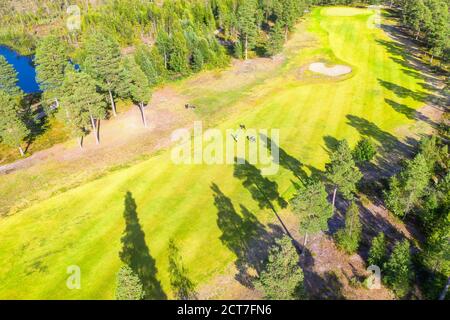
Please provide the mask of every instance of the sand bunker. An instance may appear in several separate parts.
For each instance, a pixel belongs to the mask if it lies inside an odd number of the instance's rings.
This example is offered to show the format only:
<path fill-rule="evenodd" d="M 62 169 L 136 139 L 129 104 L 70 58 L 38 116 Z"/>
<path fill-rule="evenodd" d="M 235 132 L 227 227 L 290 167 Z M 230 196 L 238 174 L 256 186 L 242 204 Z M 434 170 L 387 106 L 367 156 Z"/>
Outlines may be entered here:
<path fill-rule="evenodd" d="M 316 62 L 318 63 L 313 63 L 309 65 L 309 70 L 313 72 L 322 74 L 328 76 L 332 77 L 336 77 L 348 74 L 352 72 L 352 71 L 351 67 L 343 65 L 336 65 L 332 67 L 327 67 L 325 63 Z"/>

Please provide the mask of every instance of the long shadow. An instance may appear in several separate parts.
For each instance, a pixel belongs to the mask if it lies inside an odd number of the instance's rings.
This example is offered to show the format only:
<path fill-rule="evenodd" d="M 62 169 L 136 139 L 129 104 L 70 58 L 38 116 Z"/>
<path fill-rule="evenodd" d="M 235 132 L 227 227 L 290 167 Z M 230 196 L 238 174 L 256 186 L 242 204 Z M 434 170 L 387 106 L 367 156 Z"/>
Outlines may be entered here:
<path fill-rule="evenodd" d="M 433 121 L 422 113 L 421 112 L 407 106 L 407 105 L 396 102 L 390 99 L 385 99 L 385 102 L 390 106 L 396 111 L 404 115 L 409 119 L 414 120 L 419 120 L 424 122 L 435 128 L 439 125 Z"/>
<path fill-rule="evenodd" d="M 213 193 L 214 204 L 218 211 L 217 224 L 222 233 L 220 239 L 225 246 L 237 256 L 235 264 L 238 271 L 236 278 L 240 283 L 248 287 L 253 287 L 252 281 L 254 277 L 251 273 L 251 268 L 259 273 L 262 270 L 264 262 L 268 255 L 269 248 L 275 243 L 275 239 L 282 236 L 283 233 L 280 227 L 271 225 L 271 230 L 269 233 L 266 229 L 258 220 L 255 215 L 248 210 L 245 206 L 240 205 L 241 214 L 238 214 L 230 198 L 225 195 L 215 183 L 210 186 Z"/>
<path fill-rule="evenodd" d="M 31 145 L 36 139 L 50 129 L 50 126 L 48 117 L 44 117 L 39 119 L 35 119 L 38 112 L 34 112 L 30 111 L 25 116 L 25 122 L 28 129 L 29 133 L 25 140 L 26 142 L 26 146 L 24 150 L 25 154 L 28 151 Z"/>
<path fill-rule="evenodd" d="M 380 85 L 396 94 L 399 98 L 411 98 L 417 101 L 423 102 L 427 102 L 426 101 L 429 96 L 429 94 L 423 91 L 414 91 L 412 90 L 396 84 L 392 82 L 386 81 L 381 79 L 377 79 Z"/>
<path fill-rule="evenodd" d="M 193 300 L 197 299 L 197 293 L 195 290 L 195 286 L 188 276 L 188 272 L 183 263 L 181 255 L 178 248 L 173 240 L 170 240 L 168 254 L 169 266 L 168 270 L 172 289 L 177 299 L 182 300 Z"/>
<path fill-rule="evenodd" d="M 386 151 L 391 152 L 396 151 L 404 155 L 412 155 L 414 146 L 405 143 L 399 140 L 393 135 L 381 129 L 374 123 L 363 118 L 350 114 L 346 116 L 348 120 L 347 124 L 355 128 L 362 135 L 372 138 L 380 143 L 382 151 Z"/>
<path fill-rule="evenodd" d="M 438 74 L 444 75 L 447 73 L 441 68 L 433 67 L 424 62 L 420 56 L 422 52 L 420 48 L 425 45 L 421 41 L 415 40 L 407 33 L 405 28 L 399 26 L 383 25 L 381 27 L 390 37 L 394 41 L 378 40 L 377 41 L 380 45 L 384 46 L 391 55 L 391 59 L 403 67 L 402 71 L 418 80 L 424 80 L 425 82 L 420 84 L 424 89 L 432 92 L 436 92 L 436 87 L 428 83 L 435 84 L 439 81 L 435 75 Z M 435 94 L 430 96 L 436 98 Z"/>
<path fill-rule="evenodd" d="M 267 178 L 262 176 L 261 171 L 244 159 L 237 159 L 236 157 L 234 168 L 234 176 L 242 181 L 243 186 L 251 193 L 252 197 L 258 204 L 261 209 L 271 209 L 284 229 L 287 235 L 293 238 L 279 215 L 272 202 L 276 201 L 281 208 L 285 208 L 287 206 L 287 202 L 279 195 L 277 183 Z"/>
<path fill-rule="evenodd" d="M 137 212 L 137 206 L 131 192 L 126 192 L 124 204 L 125 208 L 123 214 L 126 226 L 121 240 L 122 246 L 122 250 L 119 255 L 123 263 L 127 264 L 138 276 L 142 282 L 145 294 L 145 299 L 166 299 L 167 297 L 163 290 L 159 281 L 156 277 L 157 270 L 154 258 L 150 255 L 148 247 L 145 240 L 145 234 L 140 224 Z"/>
<path fill-rule="evenodd" d="M 303 165 L 299 160 L 288 153 L 267 136 L 260 134 L 261 139 L 265 142 L 265 147 L 271 152 L 272 148 L 277 148 L 279 152 L 279 156 L 277 160 L 275 156 L 274 162 L 280 165 L 284 168 L 291 171 L 298 180 L 304 184 L 308 178 L 307 173 L 302 169 Z"/>
<path fill-rule="evenodd" d="M 336 151 L 339 144 L 339 140 L 334 137 L 327 135 L 328 136 L 324 136 L 323 139 L 325 143 L 325 150 L 329 155 L 333 152 Z"/>
<path fill-rule="evenodd" d="M 359 189 L 371 199 L 376 204 L 381 204 L 381 198 L 380 190 L 385 189 L 388 179 L 399 171 L 399 163 L 405 159 L 413 156 L 415 148 L 417 147 L 418 141 L 408 138 L 404 141 L 401 141 L 391 134 L 381 129 L 374 123 L 358 116 L 351 115 L 347 115 L 348 124 L 356 129 L 362 135 L 373 139 L 379 143 L 378 154 L 374 163 L 363 163 L 359 167 L 364 177 L 360 184 Z"/>

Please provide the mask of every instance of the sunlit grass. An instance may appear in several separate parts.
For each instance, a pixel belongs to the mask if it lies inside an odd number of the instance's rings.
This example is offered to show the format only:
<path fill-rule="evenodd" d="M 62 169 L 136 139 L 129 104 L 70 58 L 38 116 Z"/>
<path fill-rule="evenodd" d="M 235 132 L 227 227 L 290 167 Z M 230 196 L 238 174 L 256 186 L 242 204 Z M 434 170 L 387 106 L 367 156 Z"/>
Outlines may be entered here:
<path fill-rule="evenodd" d="M 233 165 L 173 165 L 169 152 L 163 152 L 139 164 L 117 171 L 41 202 L 8 217 L 0 218 L 0 298 L 113 298 L 117 272 L 121 264 L 118 254 L 121 248 L 120 238 L 124 228 L 123 209 L 125 192 L 130 191 L 137 202 L 137 210 L 151 256 L 155 259 L 158 270 L 157 277 L 170 297 L 167 254 L 168 241 L 171 237 L 176 240 L 192 280 L 199 285 L 225 271 L 236 257 L 221 241 L 222 230 L 217 225 L 217 212 L 210 184 L 215 183 L 232 202 L 238 214 L 242 205 L 256 215 L 261 222 L 276 222 L 269 210 L 261 210 L 239 179 L 233 178 Z M 305 29 L 299 28 L 286 49 L 287 60 L 276 72 L 244 90 L 216 96 L 206 92 L 199 92 L 195 101 L 206 108 L 211 104 L 211 114 L 223 113 L 220 128 L 236 128 L 242 122 L 249 128 L 280 129 L 281 147 L 289 154 L 303 163 L 307 172 L 313 169 L 322 170 L 328 158 L 323 137 L 346 138 L 352 145 L 360 138 L 361 123 L 372 124 L 381 130 L 394 134 L 396 127 L 413 123 L 405 115 L 394 110 L 384 99 L 390 99 L 415 110 L 424 103 L 411 93 L 421 92 L 421 78 L 404 71 L 405 67 L 392 58 L 402 59 L 387 50 L 388 37 L 379 29 L 373 28 L 367 22 L 370 16 L 369 10 L 358 9 L 363 15 L 353 15 L 354 9 L 340 9 L 338 16 L 330 14 L 330 9 L 315 9 L 307 20 L 308 31 L 315 37 L 314 46 L 297 51 L 293 49 Z M 309 82 L 298 78 L 298 70 L 305 65 L 319 59 L 348 64 L 353 68 L 353 75 L 344 79 L 320 79 Z M 287 201 L 294 190 L 292 182 L 297 180 L 290 171 L 282 167 L 278 175 L 269 177 L 278 183 L 278 191 Z M 70 265 L 79 265 L 82 271 L 81 290 L 69 290 L 66 286 L 66 268 Z M 357 123 L 350 121 L 348 115 L 364 120 Z M 235 237 L 245 236 L 246 230 L 243 226 L 241 234 Z M 205 109 L 203 116 L 208 122 L 208 113 Z M 18 184 L 26 183 L 17 176 Z M 179 90 L 189 90 L 181 86 Z"/>

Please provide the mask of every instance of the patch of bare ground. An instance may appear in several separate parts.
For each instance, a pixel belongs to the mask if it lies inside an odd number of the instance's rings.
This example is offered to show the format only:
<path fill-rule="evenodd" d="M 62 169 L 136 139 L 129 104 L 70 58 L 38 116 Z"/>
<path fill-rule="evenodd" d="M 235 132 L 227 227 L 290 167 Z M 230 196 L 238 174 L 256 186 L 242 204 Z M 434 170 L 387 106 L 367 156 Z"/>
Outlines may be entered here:
<path fill-rule="evenodd" d="M 45 199 L 60 191 L 75 187 L 79 184 L 100 176 L 113 168 L 131 164 L 153 154 L 159 150 L 166 148 L 171 144 L 171 132 L 176 129 L 185 127 L 190 128 L 196 118 L 194 113 L 183 108 L 187 98 L 168 87 L 155 91 L 153 101 L 145 110 L 148 127 L 144 127 L 139 109 L 134 107 L 112 119 L 100 122 L 100 144 L 96 146 L 94 134 L 89 134 L 84 140 L 84 146 L 81 150 L 76 141 L 72 140 L 65 143 L 58 144 L 48 149 L 36 153 L 28 158 L 0 167 L 0 182 L 6 185 L 14 185 L 14 188 L 3 189 L 0 201 L 0 214 L 12 214 L 36 201 Z"/>
<path fill-rule="evenodd" d="M 339 299 L 362 300 L 389 300 L 394 298 L 391 292 L 383 286 L 379 289 L 367 289 L 362 282 L 371 274 L 366 269 L 366 264 L 360 255 L 356 254 L 349 256 L 338 249 L 330 236 L 324 234 L 320 234 L 313 237 L 307 246 L 307 250 L 301 260 L 301 264 L 304 270 L 305 278 L 305 286 L 310 299 Z"/>
<path fill-rule="evenodd" d="M 229 68 L 219 71 L 215 70 L 197 75 L 188 80 L 186 87 L 188 87 L 190 92 L 198 92 L 198 90 L 211 90 L 223 92 L 241 88 L 253 82 L 264 75 L 270 74 L 280 66 L 285 60 L 284 55 L 280 54 L 271 58 L 265 58 L 257 57 L 246 61 L 233 59 Z"/>
<path fill-rule="evenodd" d="M 27 158 L 7 165 L 0 166 L 0 172 L 5 174 L 36 165 L 44 161 L 56 161 L 61 163 L 86 159 L 94 161 L 98 159 L 106 160 L 111 157 L 120 160 L 116 151 L 120 149 L 122 155 L 137 148 L 137 152 L 144 154 L 157 150 L 167 145 L 170 139 L 170 131 L 190 123 L 195 117 L 192 112 L 185 112 L 183 105 L 188 100 L 169 88 L 164 88 L 155 92 L 152 102 L 145 110 L 145 115 L 149 127 L 144 127 L 139 109 L 135 107 L 109 120 L 100 121 L 100 144 L 96 145 L 95 138 L 92 133 L 85 137 L 83 143 L 83 149 L 79 148 L 75 141 L 55 145 L 51 148 L 38 152 Z"/>
<path fill-rule="evenodd" d="M 229 300 L 256 300 L 264 298 L 259 292 L 242 284 L 236 279 L 235 275 L 239 273 L 234 264 L 230 264 L 224 273 L 215 277 L 207 283 L 199 288 L 198 293 L 198 298 L 202 300 L 220 299 Z"/>

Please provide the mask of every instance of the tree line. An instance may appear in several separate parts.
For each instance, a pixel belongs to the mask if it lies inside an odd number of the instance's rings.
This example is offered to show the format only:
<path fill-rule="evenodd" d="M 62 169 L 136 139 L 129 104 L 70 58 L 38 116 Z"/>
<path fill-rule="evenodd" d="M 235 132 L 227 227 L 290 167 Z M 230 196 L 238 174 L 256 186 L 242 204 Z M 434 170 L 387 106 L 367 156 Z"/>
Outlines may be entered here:
<path fill-rule="evenodd" d="M 60 29 L 36 41 L 35 56 L 37 80 L 42 90 L 42 100 L 47 108 L 46 112 L 57 109 L 57 114 L 82 147 L 83 137 L 89 132 L 93 132 L 99 144 L 98 123 L 110 115 L 117 116 L 115 99 L 131 99 L 140 109 L 144 126 L 148 125 L 143 111 L 151 98 L 152 88 L 167 80 L 182 77 L 206 68 L 222 67 L 228 64 L 231 56 L 248 59 L 250 54 L 273 55 L 280 52 L 288 34 L 309 5 L 309 0 L 258 1 L 254 0 L 190 1 L 176 0 L 165 1 L 161 6 L 151 2 L 121 0 L 117 1 L 106 1 L 100 6 L 81 6 L 84 10 L 82 29 L 68 34 Z M 2 94 L 2 108 L 7 115 L 2 120 L 4 128 L 15 127 L 4 133 L 3 142 L 12 146 L 17 146 L 23 154 L 21 143 L 30 135 L 29 124 L 32 120 L 31 111 L 14 91 L 18 91 L 16 71 L 2 60 L 0 67 L 8 88 Z M 51 3 L 43 10 L 36 10 L 35 15 L 63 14 L 64 3 Z M 122 48 L 128 45 L 132 46 L 132 54 L 122 54 Z M 36 23 L 41 20 L 29 19 L 20 20 L 24 25 Z M 8 100 L 15 96 L 14 103 Z"/>

